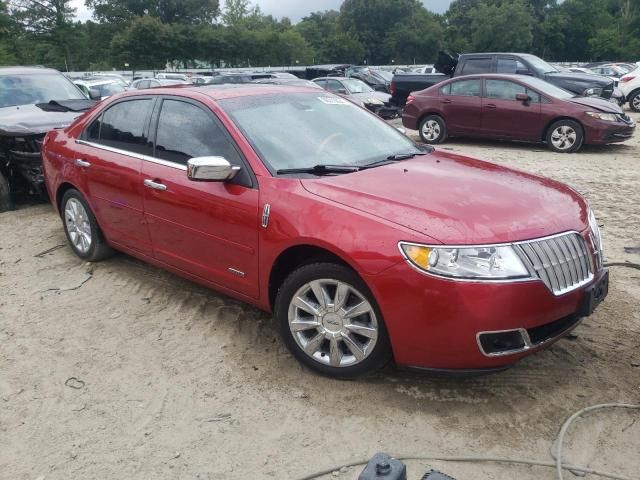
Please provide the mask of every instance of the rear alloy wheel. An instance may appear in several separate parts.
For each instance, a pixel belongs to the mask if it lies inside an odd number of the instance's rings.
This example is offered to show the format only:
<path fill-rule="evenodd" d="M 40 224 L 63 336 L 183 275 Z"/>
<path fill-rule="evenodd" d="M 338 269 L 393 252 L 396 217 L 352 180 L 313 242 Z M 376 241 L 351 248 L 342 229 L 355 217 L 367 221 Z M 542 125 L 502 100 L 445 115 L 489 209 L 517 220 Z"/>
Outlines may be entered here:
<path fill-rule="evenodd" d="M 65 232 L 70 245 L 75 254 L 83 259 L 94 262 L 102 260 L 112 255 L 113 251 L 107 244 L 94 216 L 87 203 L 80 193 L 77 190 L 71 189 L 64 194 L 61 204 L 61 210 Z"/>
<path fill-rule="evenodd" d="M 275 312 L 285 343 L 297 359 L 319 373 L 340 378 L 353 378 L 377 369 L 386 363 L 390 356 L 388 340 L 382 317 L 368 288 L 353 271 L 340 265 L 327 263 L 319 263 L 304 266 L 293 272 L 285 281 L 278 295 Z"/>
<path fill-rule="evenodd" d="M 420 122 L 419 129 L 420 136 L 423 141 L 428 144 L 437 144 L 441 143 L 446 139 L 447 135 L 446 125 L 444 121 L 440 116 L 435 115 L 431 115 L 426 117 Z"/>
<path fill-rule="evenodd" d="M 582 146 L 584 139 L 583 129 L 576 121 L 566 119 L 568 120 L 560 120 L 554 123 L 549 129 L 547 135 L 547 143 L 551 150 L 561 153 L 572 153 L 578 150 Z"/>
<path fill-rule="evenodd" d="M 629 99 L 629 105 L 632 110 L 636 112 L 640 112 L 640 91 L 636 91 L 638 92 L 633 93 Z"/>

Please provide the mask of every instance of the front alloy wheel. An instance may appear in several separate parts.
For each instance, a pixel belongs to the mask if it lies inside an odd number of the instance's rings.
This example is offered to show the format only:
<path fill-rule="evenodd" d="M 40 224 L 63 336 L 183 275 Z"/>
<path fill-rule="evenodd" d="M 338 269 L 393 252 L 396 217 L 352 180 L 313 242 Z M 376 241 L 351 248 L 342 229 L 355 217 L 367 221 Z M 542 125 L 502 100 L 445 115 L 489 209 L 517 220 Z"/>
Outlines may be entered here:
<path fill-rule="evenodd" d="M 381 367 L 390 357 L 389 343 L 382 316 L 372 295 L 366 285 L 354 271 L 344 266 L 331 263 L 316 263 L 303 266 L 291 273 L 279 290 L 274 311 L 284 340 L 292 354 L 300 361 L 319 373 L 339 378 L 351 378 L 359 376 Z"/>
<path fill-rule="evenodd" d="M 297 344 L 309 357 L 322 364 L 334 367 L 342 367 L 355 365 L 366 359 L 374 349 L 378 338 L 378 322 L 372 306 L 360 292 L 349 284 L 331 279 L 320 279 L 305 284 L 296 293 L 290 303 L 288 315 L 289 328 Z"/>
<path fill-rule="evenodd" d="M 558 121 L 552 125 L 550 127 L 547 134 L 547 142 L 549 147 L 553 150 L 560 153 L 572 153 L 578 150 L 582 145 L 584 140 L 584 136 L 582 128 L 579 123 L 569 119 Z"/>

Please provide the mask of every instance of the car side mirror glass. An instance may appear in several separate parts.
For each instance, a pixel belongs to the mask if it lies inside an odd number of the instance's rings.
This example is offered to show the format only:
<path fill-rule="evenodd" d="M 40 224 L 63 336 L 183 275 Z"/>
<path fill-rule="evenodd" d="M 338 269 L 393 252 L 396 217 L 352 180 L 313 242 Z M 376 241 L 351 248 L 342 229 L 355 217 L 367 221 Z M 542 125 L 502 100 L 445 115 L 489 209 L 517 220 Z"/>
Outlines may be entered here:
<path fill-rule="evenodd" d="M 526 93 L 517 93 L 515 98 L 517 98 L 515 99 L 524 103 L 529 103 L 531 99 Z"/>
<path fill-rule="evenodd" d="M 189 159 L 187 166 L 187 175 L 190 180 L 194 181 L 225 182 L 234 178 L 241 168 L 238 166 L 233 166 L 223 157 L 212 156 L 210 157 L 200 157 Z"/>
<path fill-rule="evenodd" d="M 90 99 L 95 100 L 101 100 L 102 96 L 99 90 L 95 89 L 89 89 L 89 95 Z"/>

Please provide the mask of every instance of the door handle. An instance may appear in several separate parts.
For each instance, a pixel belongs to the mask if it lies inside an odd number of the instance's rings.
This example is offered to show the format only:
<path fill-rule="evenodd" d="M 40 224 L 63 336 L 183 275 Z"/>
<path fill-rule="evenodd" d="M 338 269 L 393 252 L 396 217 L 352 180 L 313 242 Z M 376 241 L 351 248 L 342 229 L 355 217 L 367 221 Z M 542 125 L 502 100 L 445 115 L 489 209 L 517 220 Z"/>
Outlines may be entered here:
<path fill-rule="evenodd" d="M 486 107 L 490 109 L 495 109 L 498 107 L 494 104 L 487 104 Z"/>
<path fill-rule="evenodd" d="M 82 159 L 76 159 L 74 162 L 75 165 L 82 168 L 89 168 L 91 165 L 92 164 Z"/>
<path fill-rule="evenodd" d="M 165 191 L 167 190 L 167 186 L 163 184 L 155 182 L 154 181 L 149 179 L 145 179 L 144 181 L 144 185 L 145 187 L 160 191 Z"/>
<path fill-rule="evenodd" d="M 449 99 L 448 99 L 441 100 L 441 103 L 446 104 L 451 104 L 452 102 L 453 101 Z"/>

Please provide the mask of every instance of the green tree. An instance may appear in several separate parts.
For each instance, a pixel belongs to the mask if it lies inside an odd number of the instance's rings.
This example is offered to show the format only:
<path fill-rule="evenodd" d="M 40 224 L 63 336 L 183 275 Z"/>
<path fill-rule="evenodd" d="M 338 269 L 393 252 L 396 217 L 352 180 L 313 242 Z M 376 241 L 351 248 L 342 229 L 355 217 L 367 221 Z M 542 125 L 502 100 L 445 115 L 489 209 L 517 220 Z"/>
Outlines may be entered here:
<path fill-rule="evenodd" d="M 441 18 L 434 14 L 425 10 L 420 10 L 406 23 L 397 25 L 387 34 L 384 44 L 385 51 L 388 59 L 392 60 L 397 64 L 426 63 L 435 61 L 438 53 L 442 48 L 444 40 L 444 29 L 441 23 Z"/>
<path fill-rule="evenodd" d="M 75 70 L 74 59 L 71 49 L 73 33 L 72 22 L 75 10 L 71 5 L 71 0 L 14 0 L 11 4 L 11 14 L 15 21 L 22 26 L 25 33 L 36 38 L 40 46 L 45 45 L 48 52 L 48 57 L 51 62 L 56 57 L 54 65 L 60 68 Z"/>
<path fill-rule="evenodd" d="M 399 24 L 406 23 L 419 11 L 424 8 L 418 0 L 345 0 L 340 9 L 340 27 L 343 32 L 347 32 L 358 38 L 364 47 L 370 64 L 382 63 L 388 60 L 388 51 L 386 55 L 383 47 L 387 33 Z"/>
<path fill-rule="evenodd" d="M 86 0 L 86 5 L 93 9 L 95 17 L 102 22 L 111 23 L 119 23 L 128 22 L 133 17 L 140 17 L 148 15 L 157 18 L 164 23 L 172 23 L 211 24 L 219 14 L 219 0 L 164 0 L 160 1 L 148 0 Z"/>
<path fill-rule="evenodd" d="M 472 12 L 471 33 L 471 39 L 474 50 L 479 52 L 494 51 L 519 51 L 526 52 L 531 50 L 533 39 L 533 32 L 534 18 L 530 6 L 526 4 L 524 0 L 504 0 L 501 5 L 484 2 L 479 3 Z"/>
<path fill-rule="evenodd" d="M 122 67 L 126 62 L 132 70 L 149 69 L 163 69 L 168 59 L 168 54 L 172 48 L 171 39 L 171 29 L 157 18 L 149 16 L 135 18 L 126 29 L 114 36 L 111 44 L 117 64 Z"/>

